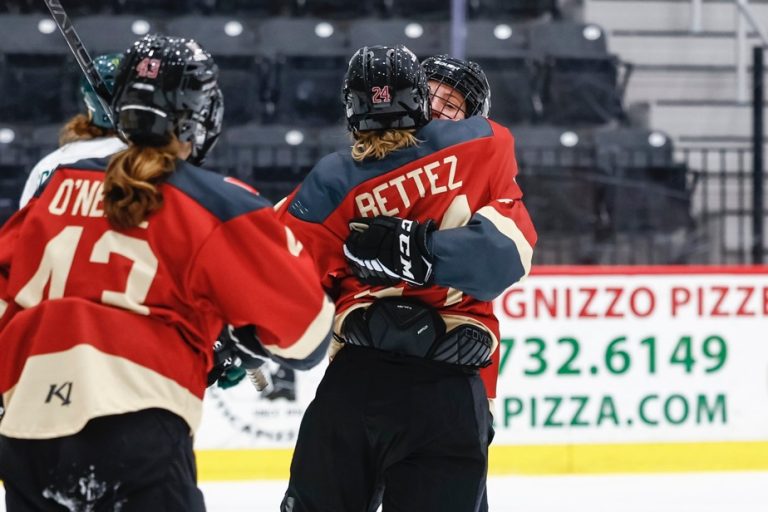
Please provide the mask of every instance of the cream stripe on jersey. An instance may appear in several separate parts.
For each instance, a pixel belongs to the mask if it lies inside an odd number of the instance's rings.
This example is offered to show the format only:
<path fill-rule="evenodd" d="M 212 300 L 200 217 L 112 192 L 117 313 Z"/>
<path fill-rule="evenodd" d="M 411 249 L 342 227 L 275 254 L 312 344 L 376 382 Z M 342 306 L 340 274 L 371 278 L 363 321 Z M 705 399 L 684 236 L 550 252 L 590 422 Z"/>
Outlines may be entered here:
<path fill-rule="evenodd" d="M 274 354 L 281 357 L 295 359 L 304 359 L 311 355 L 325 338 L 331 327 L 335 311 L 334 305 L 330 301 L 327 296 L 324 296 L 321 310 L 300 338 L 290 346 L 283 348 L 276 345 L 265 345 L 265 348 Z"/>
<path fill-rule="evenodd" d="M 19 380 L 11 392 L 6 393 L 6 413 L 0 424 L 0 434 L 10 437 L 29 439 L 45 439 L 71 435 L 81 430 L 91 418 L 136 411 L 150 408 L 162 408 L 173 412 L 183 418 L 193 431 L 198 427 L 202 413 L 202 400 L 174 381 L 124 358 L 104 353 L 89 345 L 81 344 L 64 351 L 31 357 L 27 360 Z"/>
<path fill-rule="evenodd" d="M 280 208 L 285 202 L 287 200 L 287 196 L 283 198 L 274 205 L 273 208 L 277 212 Z"/>
<path fill-rule="evenodd" d="M 344 322 L 349 314 L 353 311 L 360 308 L 365 308 L 369 307 L 372 303 L 365 302 L 361 302 L 353 305 L 335 317 L 333 330 L 336 335 L 341 336 L 341 329 Z"/>
<path fill-rule="evenodd" d="M 518 250 L 523 267 L 526 275 L 530 273 L 533 249 L 521 231 L 513 220 L 499 213 L 496 209 L 491 206 L 487 206 L 478 210 L 477 214 L 481 215 L 487 219 L 503 234 L 512 240 L 515 244 Z"/>
<path fill-rule="evenodd" d="M 460 194 L 454 198 L 445 212 L 440 224 L 439 229 L 447 229 L 459 227 L 467 225 L 471 219 L 472 213 L 466 194 Z M 463 297 L 463 292 L 449 286 L 444 304 L 445 307 L 460 303 Z"/>
<path fill-rule="evenodd" d="M 0 300 L 0 317 L 1 319 L 7 309 L 8 305 L 9 304 L 5 301 L 1 299 Z"/>

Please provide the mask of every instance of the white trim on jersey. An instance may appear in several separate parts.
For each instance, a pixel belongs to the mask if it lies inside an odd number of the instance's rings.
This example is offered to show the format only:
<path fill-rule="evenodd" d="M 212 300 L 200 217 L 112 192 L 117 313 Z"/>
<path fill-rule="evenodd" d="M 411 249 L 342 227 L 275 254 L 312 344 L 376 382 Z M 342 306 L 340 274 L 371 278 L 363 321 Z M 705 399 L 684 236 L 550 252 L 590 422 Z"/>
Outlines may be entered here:
<path fill-rule="evenodd" d="M 61 147 L 46 156 L 35 165 L 27 178 L 20 200 L 20 208 L 24 207 L 31 199 L 39 187 L 58 166 L 65 164 L 70 164 L 87 158 L 103 158 L 111 155 L 126 148 L 126 144 L 117 137 L 105 137 L 72 142 Z"/>

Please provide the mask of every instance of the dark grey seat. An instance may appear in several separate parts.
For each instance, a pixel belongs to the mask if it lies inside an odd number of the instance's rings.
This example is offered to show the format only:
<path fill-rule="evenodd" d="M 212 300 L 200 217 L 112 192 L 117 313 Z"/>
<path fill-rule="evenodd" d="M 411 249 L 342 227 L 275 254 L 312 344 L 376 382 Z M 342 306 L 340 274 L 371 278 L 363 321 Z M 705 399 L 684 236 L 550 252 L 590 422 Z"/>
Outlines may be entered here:
<path fill-rule="evenodd" d="M 473 11 L 478 16 L 493 19 L 531 19 L 549 15 L 557 16 L 558 12 L 558 4 L 557 0 L 469 0 L 473 7 Z"/>
<path fill-rule="evenodd" d="M 312 18 L 274 18 L 259 24 L 259 31 L 262 48 L 270 60 L 267 94 L 274 112 L 270 118 L 274 123 L 312 125 L 324 125 L 339 122 L 344 114 L 341 102 L 341 89 L 348 62 L 353 52 L 349 47 L 348 36 L 344 25 L 335 21 Z"/>
<path fill-rule="evenodd" d="M 520 172 L 518 182 L 523 190 L 525 203 L 539 232 L 572 233 L 596 233 L 600 227 L 600 191 L 604 177 L 597 172 L 594 163 L 594 146 L 589 133 L 545 125 L 511 127 L 515 140 L 515 150 Z"/>
<path fill-rule="evenodd" d="M 417 0 L 384 0 L 383 3 L 388 14 L 392 16 L 413 19 L 419 19 L 446 20 L 450 19 L 451 5 L 451 1 Z"/>
<path fill-rule="evenodd" d="M 328 17 L 336 19 L 349 19 L 370 16 L 377 12 L 377 0 L 294 0 L 294 12 L 298 15 L 306 15 L 318 17 Z"/>
<path fill-rule="evenodd" d="M 530 30 L 530 47 L 532 54 L 539 64 L 539 94 L 542 104 L 542 117 L 548 123 L 564 125 L 594 125 L 624 119 L 623 97 L 632 69 L 631 65 L 608 53 L 605 32 L 598 25 L 560 21 L 533 25 Z"/>
<path fill-rule="evenodd" d="M 673 158 L 673 142 L 664 132 L 624 126 L 595 130 L 594 137 L 598 167 L 610 177 L 605 195 L 605 205 L 611 228 L 618 232 L 643 233 L 663 233 L 692 226 L 692 220 L 690 212 L 693 183 L 689 181 L 688 169 L 685 165 L 676 163 Z"/>
<path fill-rule="evenodd" d="M 11 124 L 0 120 L 0 226 L 18 209 L 20 196 L 27 176 L 33 164 L 28 151 L 29 130 L 26 126 Z"/>
<path fill-rule="evenodd" d="M 224 118 L 227 125 L 245 123 L 261 119 L 264 113 L 265 103 L 265 84 L 268 68 L 268 61 L 260 50 L 262 46 L 256 28 L 248 20 L 230 16 L 196 16 L 192 15 L 169 19 L 166 25 L 167 34 L 183 36 L 191 36 L 213 55 L 219 67 L 219 83 L 224 95 Z"/>
<path fill-rule="evenodd" d="M 252 123 L 231 128 L 224 133 L 224 140 L 227 162 L 226 172 L 250 183 L 254 181 L 292 181 L 298 184 L 307 172 L 321 157 L 317 130 L 298 125 L 265 125 Z"/>
<path fill-rule="evenodd" d="M 96 15 L 79 17 L 74 21 L 76 29 L 88 51 L 93 56 L 101 54 L 123 52 L 136 40 L 146 34 L 158 33 L 162 31 L 158 22 L 143 15 L 115 15 Z"/>
<path fill-rule="evenodd" d="M 448 23 L 443 22 L 425 21 L 403 18 L 383 19 L 369 18 L 355 20 L 350 23 L 350 44 L 353 51 L 363 46 L 382 45 L 392 46 L 399 44 L 405 45 L 421 59 L 434 55 L 448 52 L 450 44 L 450 35 Z"/>
<path fill-rule="evenodd" d="M 0 97 L 0 119 L 12 122 L 50 122 L 59 121 L 75 112 L 76 86 L 79 75 L 66 43 L 50 16 L 42 14 L 23 15 L 0 15 L 0 89 L 3 93 Z"/>

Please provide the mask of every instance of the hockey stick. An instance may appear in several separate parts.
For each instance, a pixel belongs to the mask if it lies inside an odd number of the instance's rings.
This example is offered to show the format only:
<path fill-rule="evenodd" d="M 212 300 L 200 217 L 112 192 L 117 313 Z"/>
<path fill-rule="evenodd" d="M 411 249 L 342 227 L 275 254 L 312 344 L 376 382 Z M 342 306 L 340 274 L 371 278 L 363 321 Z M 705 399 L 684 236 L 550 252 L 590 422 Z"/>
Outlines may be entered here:
<path fill-rule="evenodd" d="M 231 344 L 244 356 L 249 356 L 252 364 L 256 363 L 252 368 L 245 368 L 245 372 L 250 381 L 257 391 L 266 395 L 274 389 L 274 385 L 270 374 L 265 365 L 266 360 L 264 355 L 255 353 L 246 346 L 242 344 L 234 328 L 231 324 L 227 324 L 225 328 L 227 336 L 224 342 L 222 334 L 214 343 L 214 359 L 225 347 L 225 342 Z M 242 357 L 236 355 L 228 355 L 226 366 L 237 367 L 241 367 L 243 363 Z"/>
<path fill-rule="evenodd" d="M 99 102 L 111 122 L 114 124 L 114 115 L 111 108 L 112 94 L 104 81 L 96 69 L 93 62 L 82 41 L 76 32 L 73 25 L 59 0 L 44 0 L 44 1 L 54 20 L 64 37 L 78 64 L 85 75 L 86 79 L 96 93 Z"/>

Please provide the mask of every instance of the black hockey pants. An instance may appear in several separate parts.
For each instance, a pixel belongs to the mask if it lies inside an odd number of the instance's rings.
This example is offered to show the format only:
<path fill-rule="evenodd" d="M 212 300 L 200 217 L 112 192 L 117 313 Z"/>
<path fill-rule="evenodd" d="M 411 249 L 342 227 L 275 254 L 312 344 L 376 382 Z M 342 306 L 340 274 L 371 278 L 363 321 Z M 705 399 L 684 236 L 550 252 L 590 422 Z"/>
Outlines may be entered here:
<path fill-rule="evenodd" d="M 7 512 L 65 512 L 69 511 L 106 512 L 203 512 L 205 508 L 202 494 L 196 485 L 196 473 L 192 441 L 187 423 L 176 415 L 162 409 L 148 409 L 142 411 L 93 419 L 77 434 L 61 438 L 38 440 L 17 439 L 0 436 L 0 476 L 5 486 Z"/>
<path fill-rule="evenodd" d="M 478 510 L 485 485 L 489 416 L 485 390 L 477 372 L 450 365 L 373 349 L 347 345 L 337 355 L 327 370 L 314 399 L 304 415 L 291 467 L 291 480 L 281 508 L 282 512 L 366 512 L 376 500 L 377 489 L 384 488 L 383 512 L 473 512 Z"/>

